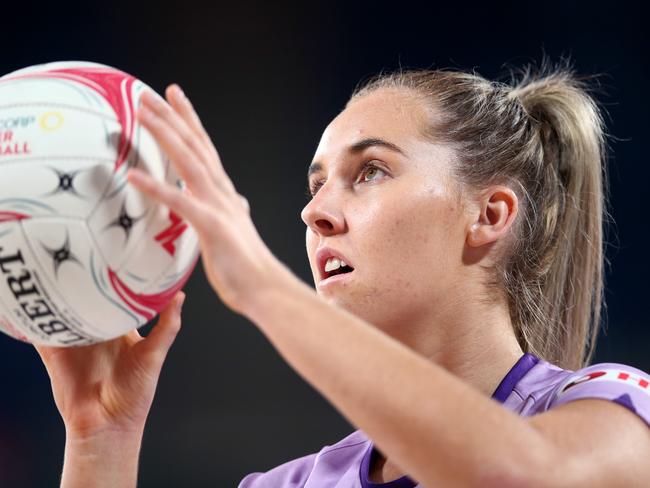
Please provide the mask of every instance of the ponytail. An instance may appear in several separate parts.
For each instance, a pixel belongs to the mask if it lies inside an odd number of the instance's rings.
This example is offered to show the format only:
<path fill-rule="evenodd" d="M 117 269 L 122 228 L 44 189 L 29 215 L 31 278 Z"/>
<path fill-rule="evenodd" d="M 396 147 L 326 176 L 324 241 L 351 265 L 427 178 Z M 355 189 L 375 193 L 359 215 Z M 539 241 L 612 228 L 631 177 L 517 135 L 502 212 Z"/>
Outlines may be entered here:
<path fill-rule="evenodd" d="M 507 95 L 521 103 L 533 127 L 532 143 L 537 149 L 535 156 L 539 165 L 539 183 L 531 182 L 534 187 L 529 213 L 532 243 L 525 255 L 539 264 L 531 268 L 527 259 L 516 259 L 508 276 L 516 277 L 513 287 L 514 294 L 519 293 L 524 282 L 533 282 L 539 287 L 540 303 L 534 308 L 539 320 L 527 320 L 533 309 L 522 303 L 517 312 L 522 323 L 521 332 L 531 351 L 557 364 L 573 369 L 581 367 L 591 359 L 595 349 L 603 300 L 603 221 L 606 175 L 603 170 L 604 146 L 603 122 L 597 106 L 580 81 L 568 69 L 544 74 L 527 73 Z"/>

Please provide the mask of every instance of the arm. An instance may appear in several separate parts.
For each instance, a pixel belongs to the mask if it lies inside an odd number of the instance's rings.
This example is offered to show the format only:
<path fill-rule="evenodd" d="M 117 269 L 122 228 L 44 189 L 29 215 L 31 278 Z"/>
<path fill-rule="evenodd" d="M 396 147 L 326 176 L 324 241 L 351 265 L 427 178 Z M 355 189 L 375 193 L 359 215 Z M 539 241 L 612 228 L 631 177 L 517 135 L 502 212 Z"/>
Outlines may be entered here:
<path fill-rule="evenodd" d="M 425 486 L 583 486 L 587 487 L 644 486 L 650 474 L 650 431 L 641 419 L 621 406 L 603 400 L 584 400 L 568 404 L 532 418 L 522 418 L 507 410 L 393 339 L 348 313 L 323 302 L 310 288 L 287 274 L 263 293 L 252 298 L 245 314 L 260 328 L 288 362 L 357 426 L 366 432 L 390 459 Z"/>
<path fill-rule="evenodd" d="M 171 106 L 145 93 L 139 118 L 158 140 L 187 184 L 188 193 L 155 181 L 143 174 L 131 171 L 128 179 L 144 193 L 168 205 L 193 224 L 200 237 L 203 262 L 210 283 L 225 304 L 252 320 L 276 347 L 286 360 L 354 424 L 365 431 L 390 459 L 425 486 L 599 486 L 611 486 L 624 480 L 631 487 L 650 477 L 648 463 L 637 463 L 641 455 L 650 456 L 650 440 L 647 429 L 639 429 L 639 420 L 620 406 L 583 401 L 532 420 L 520 418 L 360 319 L 323 301 L 273 256 L 255 230 L 246 205 L 225 172 L 217 154 L 188 100 L 176 86 L 166 92 Z M 616 449 L 631 444 L 637 448 L 636 458 L 622 456 Z M 620 444 L 610 442 L 612 429 L 618 429 Z"/>
<path fill-rule="evenodd" d="M 66 432 L 66 440 L 61 488 L 70 488 L 94 486 L 98 488 L 121 487 L 119 488 L 135 487 L 137 483 L 138 463 L 139 452 L 142 439 L 142 432 L 118 432 L 101 432 L 93 436 L 83 435 L 79 436 Z"/>
<path fill-rule="evenodd" d="M 50 375 L 55 402 L 65 423 L 66 435 L 62 488 L 128 488 L 136 486 L 139 451 L 145 422 L 152 402 L 162 365 L 180 327 L 180 311 L 184 295 L 179 293 L 161 315 L 158 323 L 147 337 L 143 338 L 135 331 L 111 341 L 89 346 L 73 348 L 36 347 Z"/>

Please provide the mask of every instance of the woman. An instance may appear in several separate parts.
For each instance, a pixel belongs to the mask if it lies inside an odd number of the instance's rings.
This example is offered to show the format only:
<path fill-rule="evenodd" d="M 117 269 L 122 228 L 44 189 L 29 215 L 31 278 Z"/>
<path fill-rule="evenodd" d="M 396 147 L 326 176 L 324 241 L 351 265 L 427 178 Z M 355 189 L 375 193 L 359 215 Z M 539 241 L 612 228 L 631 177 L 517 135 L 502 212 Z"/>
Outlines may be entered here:
<path fill-rule="evenodd" d="M 312 198 L 303 211 L 309 260 L 317 293 L 297 279 L 264 245 L 251 221 L 246 200 L 237 193 L 188 99 L 176 85 L 167 89 L 167 103 L 151 94 L 144 95 L 138 119 L 157 139 L 187 183 L 187 192 L 159 183 L 132 169 L 128 179 L 143 193 L 171 207 L 198 230 L 207 279 L 226 306 L 252 320 L 293 367 L 360 429 L 339 443 L 265 473 L 250 474 L 240 483 L 241 488 L 471 486 L 644 486 L 650 478 L 650 377 L 628 366 L 608 364 L 581 369 L 593 352 L 600 313 L 602 288 L 603 130 L 598 109 L 579 81 L 566 68 L 526 75 L 513 87 L 455 71 L 406 72 L 380 77 L 358 91 L 325 131 L 308 172 Z M 178 294 L 147 339 L 134 333 L 111 342 L 78 349 L 38 348 L 52 379 L 55 398 L 65 422 L 67 436 L 62 486 L 135 486 L 142 432 L 162 363 L 179 329 L 182 294 Z"/>

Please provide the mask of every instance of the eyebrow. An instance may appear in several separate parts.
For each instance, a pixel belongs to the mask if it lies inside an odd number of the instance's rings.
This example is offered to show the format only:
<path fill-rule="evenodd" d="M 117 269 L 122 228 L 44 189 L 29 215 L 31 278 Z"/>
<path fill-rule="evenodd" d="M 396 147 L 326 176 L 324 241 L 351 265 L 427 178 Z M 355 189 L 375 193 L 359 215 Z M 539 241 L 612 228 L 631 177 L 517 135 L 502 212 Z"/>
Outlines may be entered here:
<path fill-rule="evenodd" d="M 395 144 L 380 138 L 365 138 L 349 146 L 348 153 L 357 154 L 371 147 L 382 147 L 405 156 L 405 152 Z M 314 173 L 321 171 L 323 169 L 323 165 L 318 162 L 312 162 L 308 168 L 307 177 L 308 178 Z"/>

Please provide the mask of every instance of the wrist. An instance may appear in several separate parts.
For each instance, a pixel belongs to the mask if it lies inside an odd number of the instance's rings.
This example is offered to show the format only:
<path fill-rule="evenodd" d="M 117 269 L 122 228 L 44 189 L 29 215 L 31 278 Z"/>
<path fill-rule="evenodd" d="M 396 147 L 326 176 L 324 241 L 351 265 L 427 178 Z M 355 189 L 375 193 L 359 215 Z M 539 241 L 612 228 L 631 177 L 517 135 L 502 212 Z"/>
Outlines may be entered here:
<path fill-rule="evenodd" d="M 141 443 L 143 434 L 143 428 L 137 429 L 131 429 L 109 428 L 99 430 L 81 429 L 77 428 L 73 429 L 66 427 L 66 445 L 77 446 L 95 446 L 99 448 L 117 443 L 120 444 L 137 444 Z"/>
<path fill-rule="evenodd" d="M 123 488 L 136 486 L 137 476 L 138 460 L 142 438 L 142 432 L 130 431 L 106 430 L 99 432 L 90 433 L 84 432 L 66 432 L 66 439 L 62 487 L 71 488 L 86 486 Z"/>
<path fill-rule="evenodd" d="M 115 424 L 99 426 L 95 425 L 82 425 L 78 424 L 73 426 L 65 424 L 65 430 L 66 448 L 79 446 L 92 447 L 99 449 L 110 446 L 114 444 L 126 444 L 124 445 L 140 444 L 142 440 L 144 429 L 144 425 L 127 426 L 123 425 Z"/>
<path fill-rule="evenodd" d="M 298 283 L 302 283 L 298 277 L 283 263 L 273 256 L 264 267 L 263 276 L 258 277 L 254 286 L 250 288 L 241 302 L 239 312 L 254 323 L 259 316 L 264 314 L 264 310 L 274 303 L 278 296 L 290 290 L 292 286 Z"/>
<path fill-rule="evenodd" d="M 314 290 L 294 274 L 288 267 L 278 260 L 272 270 L 267 275 L 271 278 L 259 283 L 254 293 L 250 293 L 240 313 L 254 323 L 265 333 L 264 326 L 272 316 L 286 312 L 287 304 L 296 301 L 303 301 L 309 296 L 315 296 Z"/>

